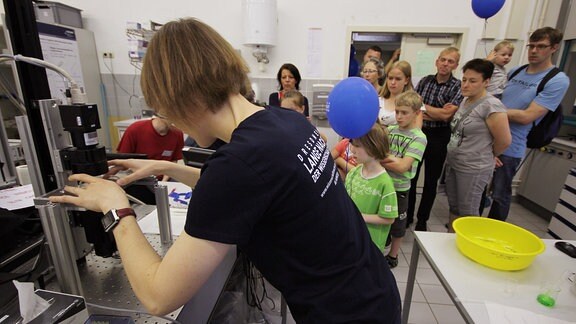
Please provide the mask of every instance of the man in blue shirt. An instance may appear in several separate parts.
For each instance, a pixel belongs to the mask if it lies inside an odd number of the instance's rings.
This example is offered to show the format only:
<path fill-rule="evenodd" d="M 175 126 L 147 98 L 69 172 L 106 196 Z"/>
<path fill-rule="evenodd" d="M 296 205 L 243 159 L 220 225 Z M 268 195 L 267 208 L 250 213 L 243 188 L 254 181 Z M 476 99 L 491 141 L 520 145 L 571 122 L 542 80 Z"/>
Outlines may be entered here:
<path fill-rule="evenodd" d="M 509 81 L 502 95 L 502 101 L 507 108 L 508 116 L 512 138 L 512 143 L 506 151 L 496 159 L 496 168 L 493 180 L 493 203 L 488 217 L 505 221 L 509 212 L 512 193 L 512 181 L 526 150 L 527 137 L 534 122 L 538 123 L 548 111 L 553 111 L 557 108 L 569 86 L 569 79 L 562 71 L 548 81 L 541 92 L 537 94 L 537 88 L 540 82 L 553 67 L 552 56 L 559 48 L 563 35 L 559 30 L 549 27 L 542 27 L 531 34 L 527 48 L 529 66 L 520 72 Z M 509 71 L 509 75 L 515 71 L 518 67 Z"/>

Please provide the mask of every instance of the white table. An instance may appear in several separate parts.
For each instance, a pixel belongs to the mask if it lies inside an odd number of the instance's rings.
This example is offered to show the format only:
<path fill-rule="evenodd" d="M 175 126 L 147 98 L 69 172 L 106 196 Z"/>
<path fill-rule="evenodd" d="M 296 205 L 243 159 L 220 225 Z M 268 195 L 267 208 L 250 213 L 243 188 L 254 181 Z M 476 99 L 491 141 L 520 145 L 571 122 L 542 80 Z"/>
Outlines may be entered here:
<path fill-rule="evenodd" d="M 404 303 L 402 322 L 407 324 L 420 251 L 424 255 L 457 308 L 467 323 L 490 323 L 487 303 L 512 307 L 521 309 L 566 321 L 576 321 L 576 295 L 570 291 L 570 281 L 561 279 L 561 291 L 553 308 L 547 308 L 539 304 L 536 300 L 541 284 L 546 281 L 558 281 L 565 271 L 576 272 L 576 259 L 570 257 L 561 252 L 554 247 L 555 240 L 543 240 L 546 246 L 545 252 L 537 257 L 529 267 L 520 271 L 500 271 L 489 268 L 475 262 L 461 254 L 457 248 L 455 240 L 455 234 L 426 232 L 416 231 L 415 236 Z M 569 242 L 576 245 L 576 241 Z"/>

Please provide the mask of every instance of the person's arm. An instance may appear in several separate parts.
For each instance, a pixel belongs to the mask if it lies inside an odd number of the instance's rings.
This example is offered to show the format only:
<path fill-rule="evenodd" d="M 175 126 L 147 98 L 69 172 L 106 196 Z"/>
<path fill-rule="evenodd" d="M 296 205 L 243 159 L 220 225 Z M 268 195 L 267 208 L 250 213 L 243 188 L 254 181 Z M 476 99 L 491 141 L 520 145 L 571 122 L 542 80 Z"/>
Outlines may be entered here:
<path fill-rule="evenodd" d="M 507 111 L 508 119 L 512 122 L 524 125 L 530 124 L 539 118 L 545 115 L 549 110 L 532 101 L 527 109 L 523 110 L 517 109 L 508 109 Z"/>
<path fill-rule="evenodd" d="M 136 218 L 128 216 L 122 219 L 113 231 L 114 237 L 121 256 L 123 265 L 135 294 L 150 313 L 155 315 L 166 314 L 176 309 L 188 301 L 205 282 L 232 246 L 191 237 L 184 232 L 179 237 L 162 260 L 151 246 L 137 224 Z M 122 189 L 113 182 L 83 174 L 78 174 L 70 176 L 69 181 L 80 181 L 84 185 L 80 187 L 65 186 L 65 190 L 72 195 L 66 195 L 49 198 L 53 203 L 68 203 L 98 212 L 106 213 L 112 208 L 126 208 L 131 207 Z"/>
<path fill-rule="evenodd" d="M 335 163 L 339 169 L 340 169 L 344 172 L 347 172 L 355 166 L 352 165 L 342 157 L 338 157 L 335 159 Z"/>
<path fill-rule="evenodd" d="M 512 140 L 507 116 L 505 112 L 495 112 L 490 114 L 486 121 L 489 130 L 493 138 L 493 150 L 494 156 L 498 156 L 504 152 L 508 147 L 511 143 Z"/>
<path fill-rule="evenodd" d="M 388 73 L 392 67 L 395 61 L 397 61 L 401 52 L 401 49 L 396 49 L 393 53 L 390 59 L 387 63 L 384 68 L 385 74 L 389 74 Z"/>
<path fill-rule="evenodd" d="M 422 129 L 424 117 L 424 113 L 422 110 L 417 116 L 416 122 L 415 126 L 420 129 Z"/>
<path fill-rule="evenodd" d="M 492 50 L 488 55 L 486 58 L 486 60 L 493 62 L 494 58 L 495 60 L 496 55 L 496 51 L 494 50 Z"/>
<path fill-rule="evenodd" d="M 114 160 L 108 161 L 109 166 L 112 166 L 106 176 L 107 177 L 114 175 L 120 171 L 130 170 L 132 173 L 122 177 L 116 181 L 117 184 L 123 186 L 140 179 L 147 177 L 151 175 L 160 174 L 173 178 L 182 183 L 194 188 L 200 176 L 200 169 L 167 161 L 153 160 L 131 159 L 125 160 Z"/>
<path fill-rule="evenodd" d="M 350 163 L 340 156 L 341 155 L 341 151 L 342 149 L 346 149 L 347 143 L 348 142 L 343 142 L 346 140 L 341 140 L 331 151 L 331 155 L 337 167 L 342 171 L 347 170 L 346 172 L 353 168 L 354 166 L 350 164 Z"/>
<path fill-rule="evenodd" d="M 304 95 L 304 107 L 305 107 L 304 111 L 304 115 L 308 118 L 310 118 L 309 104 L 308 100 Z"/>
<path fill-rule="evenodd" d="M 415 161 L 413 157 L 407 156 L 401 157 L 397 157 L 392 155 L 388 155 L 388 157 L 382 161 L 382 165 L 388 170 L 396 173 L 401 174 L 410 170 L 411 170 L 414 161 Z"/>
<path fill-rule="evenodd" d="M 279 94 L 278 92 L 274 92 L 269 95 L 269 100 L 268 105 L 273 106 L 280 106 L 279 99 Z"/>
<path fill-rule="evenodd" d="M 385 218 L 381 217 L 376 214 L 365 214 L 363 213 L 362 215 L 365 222 L 369 224 L 382 225 L 388 225 L 393 223 L 395 219 L 396 218 Z"/>
<path fill-rule="evenodd" d="M 458 109 L 458 106 L 451 103 L 446 103 L 443 108 L 434 107 L 430 105 L 425 105 L 426 111 L 423 116 L 424 120 L 441 121 L 450 121 Z"/>

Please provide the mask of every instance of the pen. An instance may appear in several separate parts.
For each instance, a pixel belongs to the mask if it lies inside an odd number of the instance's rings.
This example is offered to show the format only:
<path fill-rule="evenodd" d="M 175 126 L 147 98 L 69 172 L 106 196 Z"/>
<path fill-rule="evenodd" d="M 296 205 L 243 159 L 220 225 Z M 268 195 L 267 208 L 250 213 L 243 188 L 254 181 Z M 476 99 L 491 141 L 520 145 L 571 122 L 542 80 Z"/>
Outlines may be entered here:
<path fill-rule="evenodd" d="M 52 317 L 54 323 L 55 323 L 67 312 L 72 308 L 77 306 L 80 305 L 81 301 L 80 299 L 75 299 L 72 304 L 69 305 L 65 308 L 60 311 Z"/>

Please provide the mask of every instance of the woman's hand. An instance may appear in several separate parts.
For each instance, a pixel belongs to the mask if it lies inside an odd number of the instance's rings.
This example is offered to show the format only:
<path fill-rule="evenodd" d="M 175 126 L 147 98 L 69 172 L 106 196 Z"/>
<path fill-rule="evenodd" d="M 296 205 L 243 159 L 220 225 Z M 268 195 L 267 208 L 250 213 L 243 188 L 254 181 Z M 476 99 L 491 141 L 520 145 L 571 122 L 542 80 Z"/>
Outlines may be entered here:
<path fill-rule="evenodd" d="M 495 168 L 499 168 L 503 166 L 503 164 L 501 160 L 497 157 L 493 158 L 495 159 Z"/>
<path fill-rule="evenodd" d="M 72 195 L 53 196 L 48 199 L 55 203 L 65 203 L 74 205 L 85 208 L 92 211 L 105 213 L 113 208 L 117 209 L 131 207 L 123 189 L 113 181 L 95 177 L 85 174 L 76 174 L 69 177 L 69 181 L 78 181 L 82 183 L 78 186 L 65 186 L 64 190 Z"/>
<path fill-rule="evenodd" d="M 152 175 L 164 174 L 164 163 L 172 163 L 168 161 L 163 161 L 139 159 L 129 159 L 125 160 L 114 160 L 108 161 L 108 165 L 112 167 L 104 177 L 109 178 L 119 172 L 129 170 L 133 172 L 116 180 L 117 185 L 123 186 L 140 179 L 142 179 Z"/>

